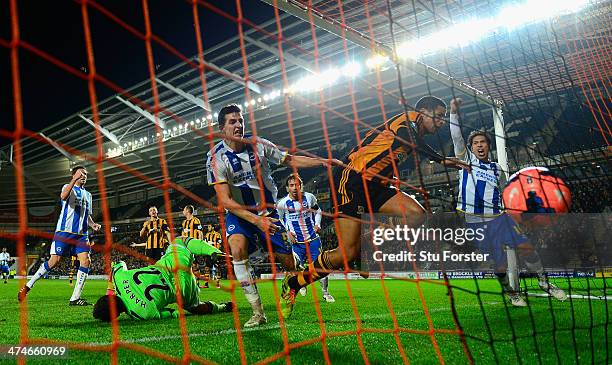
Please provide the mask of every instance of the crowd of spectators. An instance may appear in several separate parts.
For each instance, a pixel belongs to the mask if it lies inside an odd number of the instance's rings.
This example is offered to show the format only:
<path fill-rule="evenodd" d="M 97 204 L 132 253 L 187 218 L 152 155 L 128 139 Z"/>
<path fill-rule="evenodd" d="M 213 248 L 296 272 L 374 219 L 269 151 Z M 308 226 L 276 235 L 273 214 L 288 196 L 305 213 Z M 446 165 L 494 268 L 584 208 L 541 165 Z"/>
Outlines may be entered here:
<path fill-rule="evenodd" d="M 586 181 L 581 181 L 568 184 L 572 195 L 572 212 L 581 213 L 599 213 L 607 210 L 609 212 L 612 208 L 612 178 L 606 179 L 594 179 Z"/>

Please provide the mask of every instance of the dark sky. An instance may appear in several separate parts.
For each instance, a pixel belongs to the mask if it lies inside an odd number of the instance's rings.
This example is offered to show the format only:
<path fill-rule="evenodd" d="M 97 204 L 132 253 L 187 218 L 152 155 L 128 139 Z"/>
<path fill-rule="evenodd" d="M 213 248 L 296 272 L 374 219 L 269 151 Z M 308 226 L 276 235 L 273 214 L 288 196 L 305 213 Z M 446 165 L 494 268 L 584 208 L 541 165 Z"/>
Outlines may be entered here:
<path fill-rule="evenodd" d="M 88 106 L 89 102 L 86 82 L 56 67 L 25 50 L 20 49 L 19 56 L 25 127 L 37 131 Z M 18 8 L 21 39 L 76 68 L 81 68 L 87 65 L 83 26 L 80 4 L 74 1 L 62 0 L 23 0 L 18 2 Z M 149 78 L 146 54 L 145 43 L 90 6 L 89 15 L 97 72 L 124 88 Z M 185 55 L 190 57 L 198 53 L 191 2 L 178 0 L 150 0 L 148 4 L 152 31 Z M 237 34 L 237 24 L 199 5 L 200 28 L 205 49 Z M 0 46 L 0 128 L 14 130 L 14 121 L 10 58 L 9 49 Z M 145 26 L 142 2 L 137 0 L 100 0 L 102 6 L 133 27 L 144 33 Z M 272 18 L 274 14 L 271 7 L 259 1 L 242 0 L 243 16 L 257 24 Z M 181 62 L 178 58 L 159 46 L 154 46 L 153 51 L 156 64 L 161 72 Z M 11 40 L 10 9 L 8 0 L 3 0 L 0 6 L 0 39 Z M 231 0 L 213 0 L 207 2 L 233 15 L 237 15 L 236 2 Z M 97 92 L 99 101 L 115 93 L 98 83 Z M 9 141 L 0 139 L 0 146 L 6 145 Z"/>

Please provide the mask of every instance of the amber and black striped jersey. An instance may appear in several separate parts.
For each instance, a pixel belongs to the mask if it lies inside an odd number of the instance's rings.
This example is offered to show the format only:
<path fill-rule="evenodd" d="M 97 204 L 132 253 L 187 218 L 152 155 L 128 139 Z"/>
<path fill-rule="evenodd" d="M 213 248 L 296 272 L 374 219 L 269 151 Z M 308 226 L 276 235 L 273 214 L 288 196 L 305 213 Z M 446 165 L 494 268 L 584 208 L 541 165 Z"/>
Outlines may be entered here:
<path fill-rule="evenodd" d="M 409 143 L 411 139 L 409 129 L 412 128 L 417 152 L 425 155 L 435 162 L 439 162 L 444 159 L 420 138 L 413 124 L 420 114 L 416 112 L 409 112 L 407 118 L 405 113 L 397 115 L 388 120 L 381 125 L 367 133 L 359 145 L 354 148 L 343 161 L 347 166 L 342 173 L 341 179 L 346 179 L 351 171 L 364 175 L 367 180 L 380 182 L 386 185 L 393 176 L 393 160 L 396 165 L 405 161 L 411 156 L 412 149 Z"/>
<path fill-rule="evenodd" d="M 165 219 L 161 218 L 156 218 L 158 219 L 151 220 L 147 223 L 146 228 L 147 241 L 146 242 L 146 249 L 160 248 L 164 248 L 167 242 L 166 232 L 169 232 L 169 228 L 167 223 Z"/>
<path fill-rule="evenodd" d="M 188 237 L 193 238 L 200 239 L 201 237 L 198 232 L 202 232 L 202 226 L 198 217 L 192 216 L 192 218 L 183 220 L 182 225 L 182 231 L 181 235 L 184 237 Z"/>
<path fill-rule="evenodd" d="M 210 231 L 205 234 L 205 241 L 212 245 L 217 249 L 221 249 L 222 243 L 222 238 L 221 233 L 218 232 L 214 230 Z"/>

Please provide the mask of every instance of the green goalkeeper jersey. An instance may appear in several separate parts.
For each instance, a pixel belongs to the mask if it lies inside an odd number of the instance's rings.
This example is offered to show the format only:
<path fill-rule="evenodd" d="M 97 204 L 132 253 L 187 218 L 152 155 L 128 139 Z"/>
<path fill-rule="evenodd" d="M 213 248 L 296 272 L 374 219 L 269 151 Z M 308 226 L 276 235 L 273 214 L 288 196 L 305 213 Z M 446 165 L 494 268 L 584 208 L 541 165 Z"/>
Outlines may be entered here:
<path fill-rule="evenodd" d="M 211 255 L 220 251 L 202 240 L 187 238 L 177 238 L 173 244 L 168 247 L 163 257 L 153 265 L 147 266 L 143 268 L 128 270 L 123 262 L 113 266 L 112 272 L 116 295 L 124 304 L 130 316 L 137 319 L 155 319 L 173 317 L 177 317 L 178 313 L 172 309 L 166 307 L 170 304 L 175 303 L 177 290 L 182 293 L 183 307 L 188 309 L 199 305 L 199 288 L 190 267 L 194 261 L 194 255 Z"/>

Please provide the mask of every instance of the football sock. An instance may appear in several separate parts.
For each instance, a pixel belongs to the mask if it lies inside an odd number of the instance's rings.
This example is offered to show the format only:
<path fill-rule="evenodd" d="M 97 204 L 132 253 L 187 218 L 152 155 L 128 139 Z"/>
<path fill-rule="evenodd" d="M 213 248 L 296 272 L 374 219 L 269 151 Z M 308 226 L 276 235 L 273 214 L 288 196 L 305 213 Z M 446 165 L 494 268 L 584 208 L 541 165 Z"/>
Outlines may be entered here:
<path fill-rule="evenodd" d="M 529 272 L 537 274 L 538 278 L 541 280 L 545 280 L 544 273 L 543 265 L 539 255 L 536 251 L 531 251 L 528 255 L 522 256 L 522 257 Z"/>
<path fill-rule="evenodd" d="M 78 270 L 77 275 L 77 277 L 75 285 L 70 301 L 79 300 L 86 280 L 87 278 L 89 269 L 86 267 L 81 266 Z"/>
<path fill-rule="evenodd" d="M 249 303 L 250 303 L 254 313 L 264 314 L 259 293 L 254 279 L 255 275 L 253 270 L 250 265 L 248 259 L 240 261 L 233 261 L 234 271 L 237 280 L 242 288 Z"/>
<path fill-rule="evenodd" d="M 35 283 L 42 277 L 46 275 L 50 270 L 48 263 L 48 261 L 45 261 L 38 269 L 31 279 L 30 279 L 26 285 L 30 288 L 32 288 Z"/>
<path fill-rule="evenodd" d="M 113 295 L 115 294 L 114 289 L 114 284 L 112 280 L 109 280 L 107 284 L 106 295 Z"/>
<path fill-rule="evenodd" d="M 329 277 L 326 276 L 320 280 L 320 282 L 322 289 L 323 294 L 326 295 L 328 294 L 328 285 Z"/>
<path fill-rule="evenodd" d="M 328 276 L 330 272 L 334 269 L 329 260 L 329 251 L 324 251 L 318 256 L 316 261 L 312 265 L 312 269 L 310 269 L 310 266 L 304 270 L 299 272 L 288 280 L 288 285 L 293 289 L 297 291 L 303 287 L 308 285 L 313 282 L 321 279 Z"/>
<path fill-rule="evenodd" d="M 504 272 L 502 273 L 498 273 L 496 272 L 495 274 L 497 277 L 504 292 L 512 292 L 513 290 L 510 285 L 509 280 L 508 274 Z"/>

